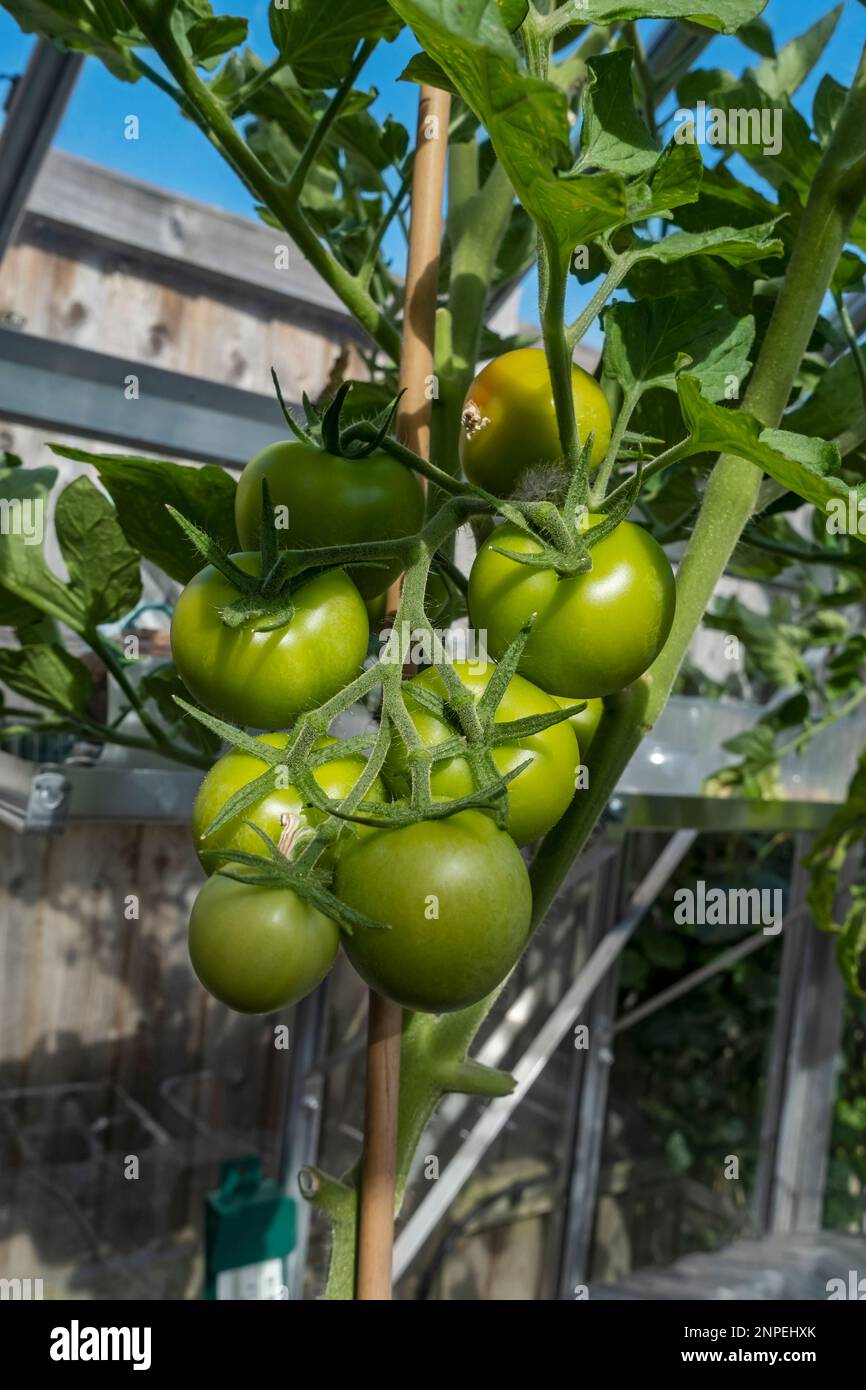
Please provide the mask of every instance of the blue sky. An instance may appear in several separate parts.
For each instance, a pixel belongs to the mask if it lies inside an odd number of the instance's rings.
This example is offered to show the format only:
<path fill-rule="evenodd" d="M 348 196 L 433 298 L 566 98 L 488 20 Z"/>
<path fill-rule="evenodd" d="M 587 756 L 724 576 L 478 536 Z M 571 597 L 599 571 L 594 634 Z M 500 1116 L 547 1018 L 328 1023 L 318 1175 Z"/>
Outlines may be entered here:
<path fill-rule="evenodd" d="M 179 117 L 169 99 L 145 81 L 130 86 L 114 79 L 92 58 L 86 64 L 55 142 L 61 149 L 243 215 L 251 215 L 251 199 L 233 173 L 190 123 Z M 375 108 L 381 116 L 391 113 L 412 129 L 418 88 L 396 80 L 418 45 L 407 30 L 393 44 L 381 45 L 365 72 L 364 83 L 379 90 Z M 866 34 L 866 8 L 857 0 L 846 0 L 837 30 L 819 65 L 798 94 L 797 103 L 808 113 L 820 78 L 828 71 L 846 85 L 851 81 Z M 813 24 L 830 6 L 813 0 L 771 0 L 765 12 L 780 45 Z M 262 56 L 273 55 L 268 29 L 266 0 L 215 0 L 216 11 L 245 15 L 250 21 L 250 45 Z M 6 74 L 22 70 L 34 38 L 24 35 L 5 11 L 0 11 L 0 71 Z M 761 61 L 734 38 L 718 36 L 705 51 L 700 65 L 741 70 L 746 63 Z M 526 319 L 537 321 L 534 283 L 527 281 L 521 306 Z M 141 126 L 138 142 L 124 139 L 124 117 L 137 114 Z M 656 20 L 643 25 L 648 39 Z M 396 259 L 401 253 L 396 242 L 389 249 Z M 582 292 L 575 288 L 573 311 Z"/>

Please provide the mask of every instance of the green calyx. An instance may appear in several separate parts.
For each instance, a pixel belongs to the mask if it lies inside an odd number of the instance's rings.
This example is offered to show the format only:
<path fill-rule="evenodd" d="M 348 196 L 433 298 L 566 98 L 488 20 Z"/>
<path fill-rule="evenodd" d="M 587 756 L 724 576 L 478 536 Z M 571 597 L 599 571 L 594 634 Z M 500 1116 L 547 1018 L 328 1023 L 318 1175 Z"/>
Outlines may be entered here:
<path fill-rule="evenodd" d="M 643 479 L 642 459 L 638 458 L 636 472 L 617 492 L 600 517 L 591 518 L 588 475 L 593 438 L 591 434 L 582 449 L 563 501 L 558 505 L 551 501 L 499 504 L 502 515 L 536 540 L 539 548 L 533 552 L 520 552 L 497 546 L 492 549 L 512 560 L 531 568 L 554 570 L 560 578 L 566 578 L 589 572 L 592 568 L 591 550 L 613 533 L 628 516 L 639 494 Z"/>
<path fill-rule="evenodd" d="M 307 424 L 302 425 L 286 404 L 276 372 L 273 368 L 271 374 L 281 409 L 289 429 L 300 442 L 319 448 L 336 457 L 363 459 L 379 449 L 392 429 L 402 392 L 371 420 L 365 422 L 362 431 L 352 427 L 343 428 L 342 417 L 345 404 L 353 385 L 353 382 L 342 382 L 331 402 L 320 412 L 305 393 L 301 396 Z"/>

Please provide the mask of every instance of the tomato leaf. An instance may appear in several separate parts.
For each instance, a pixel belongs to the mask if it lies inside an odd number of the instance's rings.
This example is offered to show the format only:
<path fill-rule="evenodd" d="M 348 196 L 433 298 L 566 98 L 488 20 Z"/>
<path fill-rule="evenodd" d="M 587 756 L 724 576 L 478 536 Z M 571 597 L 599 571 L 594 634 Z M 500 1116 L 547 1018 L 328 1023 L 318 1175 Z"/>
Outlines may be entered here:
<path fill-rule="evenodd" d="M 844 6 L 840 4 L 823 15 L 806 31 L 785 45 L 776 56 L 768 55 L 754 71 L 754 76 L 760 87 L 771 97 L 792 96 L 804 82 L 819 60 L 835 31 Z"/>
<path fill-rule="evenodd" d="M 93 465 L 115 504 L 119 523 L 128 541 L 143 556 L 157 565 L 178 582 L 186 584 L 202 566 L 194 549 L 179 530 L 166 517 L 165 506 L 169 504 L 204 531 L 228 554 L 240 549 L 234 521 L 235 480 L 224 469 L 213 465 L 198 467 L 131 456 L 99 455 L 65 446 L 51 445 L 53 452 L 61 456 Z"/>
<path fill-rule="evenodd" d="M 659 152 L 647 126 L 634 104 L 632 68 L 633 49 L 623 48 L 587 60 L 589 77 L 583 96 L 583 118 L 578 165 L 582 167 L 604 169 L 625 175 L 643 174 L 656 165 Z"/>
<path fill-rule="evenodd" d="M 717 31 L 731 34 L 760 15 L 766 6 L 767 0 L 630 0 L 581 0 L 578 10 L 580 24 L 607 24 L 619 21 L 646 18 L 673 19 L 687 19 Z"/>
<path fill-rule="evenodd" d="M 413 56 L 400 75 L 400 80 L 420 84 L 428 84 L 450 92 L 454 95 L 460 95 L 457 88 L 443 68 L 425 52 L 421 51 Z"/>
<path fill-rule="evenodd" d="M 42 547 L 48 496 L 58 475 L 54 468 L 20 468 L 0 470 L 0 504 L 5 520 L 3 542 L 0 546 L 0 585 L 18 600 L 64 623 L 80 633 L 86 628 L 84 609 L 78 594 L 54 575 L 46 564 Z"/>
<path fill-rule="evenodd" d="M 412 28 L 429 57 L 440 66 L 458 92 L 484 126 L 520 200 L 548 240 L 566 252 L 628 219 L 625 187 L 619 175 L 604 172 L 571 179 L 558 177 L 572 166 L 566 95 L 552 84 L 527 74 L 494 0 L 391 0 L 392 7 Z"/>
<path fill-rule="evenodd" d="M 737 32 L 737 37 L 739 41 L 764 58 L 774 58 L 776 54 L 775 42 L 770 27 L 764 19 L 757 18 L 740 27 Z"/>
<path fill-rule="evenodd" d="M 0 648 L 0 680 L 24 698 L 65 714 L 83 712 L 90 698 L 92 679 L 87 667 L 58 644 L 30 644 L 19 649 Z"/>
<path fill-rule="evenodd" d="M 529 0 L 497 0 L 503 21 L 510 32 L 517 30 L 522 24 L 528 12 Z"/>
<path fill-rule="evenodd" d="M 144 46 L 144 38 L 130 19 L 129 13 L 120 0 L 77 0 L 71 5 L 68 0 L 4 0 L 4 7 L 26 33 L 37 33 L 51 39 L 61 48 L 92 54 L 100 59 L 114 76 L 124 81 L 136 82 L 140 74 L 135 66 L 131 48 Z"/>
<path fill-rule="evenodd" d="M 701 122 L 692 137 L 745 158 L 776 190 L 787 182 L 804 195 L 812 183 L 821 155 L 821 148 L 811 135 L 807 122 L 785 94 L 772 95 L 763 89 L 749 70 L 741 79 L 734 79 L 729 74 L 700 70 L 689 74 L 678 86 L 678 95 L 681 105 L 675 116 L 678 128 L 675 138 L 686 139 L 687 117 L 695 118 L 690 109 L 702 100 L 706 105 Z"/>
<path fill-rule="evenodd" d="M 863 977 L 863 965 L 866 954 L 866 895 L 861 885 L 854 885 L 851 890 L 851 900 L 845 919 L 839 924 L 836 919 L 836 899 L 839 891 L 841 874 L 851 850 L 866 839 L 866 750 L 860 754 L 857 768 L 848 789 L 847 800 L 818 837 L 804 865 L 812 871 L 812 879 L 807 895 L 809 906 L 819 927 L 823 930 L 839 934 L 837 961 L 848 986 L 859 997 L 866 998 L 866 981 Z"/>
<path fill-rule="evenodd" d="M 363 39 L 393 39 L 403 26 L 385 0 L 328 0 L 326 16 L 320 0 L 290 0 L 289 6 L 270 4 L 269 9 L 270 31 L 275 46 L 291 68 L 301 86 L 312 89 L 328 89 L 336 87 L 349 69 L 358 43 Z"/>
<path fill-rule="evenodd" d="M 862 886 L 856 885 L 851 888 L 852 904 L 841 927 L 836 955 L 839 967 L 846 984 L 853 994 L 862 999 L 866 999 L 866 979 L 863 975 L 863 965 L 866 958 L 866 891 Z"/>
<path fill-rule="evenodd" d="M 853 352 L 849 350 L 827 367 L 809 398 L 788 412 L 784 419 L 785 426 L 804 434 L 833 438 L 857 423 L 865 413 L 860 378 Z"/>
<path fill-rule="evenodd" d="M 777 613 L 761 614 L 734 598 L 727 598 L 717 603 L 704 619 L 705 627 L 737 637 L 746 648 L 747 670 L 752 674 L 757 672 L 781 687 L 794 687 L 808 681 L 809 673 L 803 653 L 809 643 L 810 635 L 808 630 L 780 621 Z M 767 728 L 787 727 L 772 717 L 761 721 L 755 728 L 738 737 L 742 740 L 764 739 Z M 756 751 L 751 743 L 738 742 L 735 747 L 733 739 L 726 747 L 736 752 Z M 771 742 L 770 751 L 775 760 L 775 749 Z"/>
<path fill-rule="evenodd" d="M 173 663 L 166 663 L 143 675 L 139 684 L 140 695 L 152 702 L 164 722 L 171 731 L 191 746 L 215 759 L 219 755 L 222 739 L 197 721 L 187 719 L 179 713 L 175 697 L 186 695 L 186 689 Z"/>
<path fill-rule="evenodd" d="M 737 320 L 727 309 L 721 296 L 701 290 L 669 298 L 613 303 L 603 314 L 605 336 L 604 373 L 618 381 L 626 392 L 662 387 L 675 391 L 681 353 L 690 357 L 689 372 L 700 380 L 702 393 L 709 401 L 723 400 L 732 376 L 740 386 L 751 366 L 748 354 L 754 338 L 754 320 L 749 316 Z"/>
<path fill-rule="evenodd" d="M 743 410 L 730 410 L 705 400 L 701 395 L 699 381 L 694 376 L 680 375 L 677 385 L 681 408 L 695 449 L 700 452 L 729 452 L 753 462 L 776 481 L 827 514 L 833 504 L 847 509 L 852 490 L 838 474 L 841 462 L 838 450 L 834 444 L 789 431 L 764 429 L 756 418 Z M 866 486 L 860 485 L 854 496 L 866 495 Z"/>
<path fill-rule="evenodd" d="M 671 142 L 662 152 L 649 173 L 629 183 L 626 190 L 627 216 L 624 221 L 631 222 L 642 221 L 657 215 L 669 215 L 673 209 L 696 201 L 699 197 L 704 168 L 699 149 L 694 144 L 679 144 Z"/>
<path fill-rule="evenodd" d="M 199 65 L 209 64 L 247 39 L 248 23 L 246 18 L 236 16 L 212 14 L 196 20 L 185 29 L 185 38 L 192 61 Z"/>
<path fill-rule="evenodd" d="M 848 89 L 838 82 L 831 74 L 827 72 L 822 79 L 815 94 L 812 117 L 814 130 L 822 146 L 826 148 L 835 128 L 848 95 Z"/>
<path fill-rule="evenodd" d="M 70 582 L 81 605 L 85 622 L 91 631 L 101 624 L 121 618 L 135 606 L 141 593 L 139 553 L 130 546 L 119 524 L 114 506 L 86 477 L 80 477 L 68 485 L 60 494 L 55 508 L 55 528 L 60 549 L 69 573 Z"/>
<path fill-rule="evenodd" d="M 634 264 L 647 259 L 671 264 L 693 256 L 716 256 L 733 266 L 740 266 L 783 254 L 784 247 L 780 238 L 774 235 L 775 222 L 769 222 L 745 228 L 727 226 L 712 228 L 699 232 L 674 232 L 658 241 L 650 243 L 637 240 L 629 255 Z"/>

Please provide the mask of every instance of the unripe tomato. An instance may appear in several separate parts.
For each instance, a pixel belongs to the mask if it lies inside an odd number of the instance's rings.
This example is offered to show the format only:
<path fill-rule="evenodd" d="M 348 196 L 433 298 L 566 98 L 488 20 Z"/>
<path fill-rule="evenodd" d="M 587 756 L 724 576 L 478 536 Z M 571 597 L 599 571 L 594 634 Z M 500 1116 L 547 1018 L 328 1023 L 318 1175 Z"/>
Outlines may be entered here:
<path fill-rule="evenodd" d="M 520 665 L 521 671 L 544 691 L 577 699 L 601 698 L 629 685 L 648 669 L 666 642 L 675 613 L 676 587 L 670 563 L 655 539 L 641 527 L 626 521 L 592 549 L 592 571 L 561 580 L 553 570 L 529 567 L 498 552 L 494 547 L 534 554 L 541 548 L 535 540 L 508 523 L 495 529 L 479 549 L 469 579 L 469 608 L 474 627 L 486 630 L 488 651 L 500 658 L 532 615 L 536 617 Z M 591 516 L 588 523 L 595 524 L 602 518 Z"/>
<path fill-rule="evenodd" d="M 242 1013 L 266 1013 L 289 1006 L 311 992 L 331 969 L 338 951 L 340 934 L 337 925 L 289 888 L 255 885 L 216 873 L 204 883 L 194 902 L 189 925 L 189 955 L 196 975 L 207 990 L 226 1005 Z"/>
<path fill-rule="evenodd" d="M 347 904 L 386 926 L 381 929 L 359 928 L 344 938 L 344 950 L 369 986 L 407 1008 L 436 1013 L 462 1009 L 487 996 L 513 968 L 528 938 L 531 915 L 531 892 L 527 870 L 513 841 L 486 814 L 472 810 L 441 820 L 421 822 L 391 830 L 377 830 L 351 844 L 337 861 L 335 892 Z"/>
<path fill-rule="evenodd" d="M 243 547 L 251 551 L 259 547 L 263 479 L 267 479 L 273 506 L 287 508 L 287 527 L 279 536 L 287 549 L 308 549 L 400 538 L 417 533 L 423 524 L 425 504 L 423 491 L 413 472 L 380 450 L 362 458 L 342 458 L 300 441 L 285 441 L 266 447 L 247 464 L 239 479 L 235 502 L 236 527 Z M 348 574 L 365 598 L 382 594 L 406 567 L 400 558 L 349 569 Z"/>
<path fill-rule="evenodd" d="M 576 769 L 579 763 L 579 750 L 568 720 L 547 729 L 494 748 L 492 757 L 500 774 L 505 775 L 529 760 L 529 764 L 508 787 L 509 808 L 507 830 L 518 845 L 526 844 L 544 834 L 560 819 L 574 795 Z M 555 711 L 555 701 L 522 677 L 516 675 L 509 683 L 494 716 L 499 724 Z M 453 800 L 471 794 L 475 786 L 468 761 L 460 756 L 432 765 L 431 790 L 435 796 Z M 406 706 L 425 746 L 432 747 L 445 742 L 454 732 L 447 724 L 413 701 L 407 690 Z M 392 742 L 384 771 L 386 779 L 397 795 L 408 796 L 411 784 L 404 743 L 396 737 Z M 459 660 L 452 663 L 461 681 L 478 701 L 493 675 L 493 662 L 480 669 L 477 663 Z M 437 671 L 431 667 L 408 683 L 445 697 L 445 685 Z"/>
<path fill-rule="evenodd" d="M 551 380 L 544 351 L 526 348 L 508 352 L 490 362 L 476 377 L 465 398 L 459 448 L 461 462 L 467 479 L 495 494 L 506 497 L 514 490 L 526 470 L 563 463 L 563 453 L 558 429 Z M 611 437 L 611 419 L 607 401 L 599 385 L 586 371 L 572 364 L 572 386 L 578 435 L 582 443 L 593 433 L 591 464 L 594 468 L 603 460 Z"/>
<path fill-rule="evenodd" d="M 387 603 L 387 591 L 365 600 L 365 607 L 367 611 L 371 629 L 376 633 L 381 629 L 386 617 Z"/>
<path fill-rule="evenodd" d="M 580 712 L 571 716 L 568 722 L 574 730 L 579 746 L 581 754 L 585 755 L 588 751 L 594 738 L 604 710 L 604 705 L 602 699 L 591 699 L 586 701 L 585 708 Z M 580 702 L 580 699 L 558 696 L 552 696 L 563 709 Z"/>
<path fill-rule="evenodd" d="M 301 828 L 319 826 L 325 814 L 314 806 L 306 805 L 299 791 L 293 786 L 273 789 L 233 818 L 212 835 L 205 837 L 204 832 L 235 793 L 266 771 L 266 763 L 238 749 L 232 749 L 217 761 L 204 778 L 195 799 L 192 815 L 192 830 L 196 851 L 206 872 L 213 873 L 225 861 L 201 857 L 204 850 L 230 849 L 265 855 L 266 849 L 257 833 L 244 822 L 251 822 L 262 829 L 275 844 L 280 840 L 283 814 L 300 819 Z M 363 757 L 353 754 L 314 767 L 313 776 L 327 796 L 342 801 L 353 788 L 366 765 Z M 382 802 L 386 800 L 385 788 L 377 777 L 366 794 L 365 801 Z M 259 742 L 283 749 L 288 741 L 288 733 L 259 735 Z M 324 866 L 333 861 L 333 849 L 327 849 L 318 862 Z M 337 744 L 336 738 L 326 737 L 317 740 L 315 748 Z M 366 827 L 356 826 L 360 833 L 366 833 Z"/>
<path fill-rule="evenodd" d="M 359 674 L 367 652 L 369 629 L 367 614 L 361 595 L 342 570 L 331 570 L 299 585 L 292 596 L 295 611 L 289 623 L 272 631 L 259 630 L 268 619 L 251 618 L 235 628 L 223 623 L 218 610 L 240 596 L 232 584 L 212 566 L 207 566 L 190 581 L 177 600 L 171 627 L 172 654 L 180 676 L 193 697 L 211 713 L 234 723 L 266 730 L 292 726 L 298 715 L 325 702 Z M 232 557 L 237 566 L 251 574 L 260 574 L 260 554 L 243 553 Z"/>

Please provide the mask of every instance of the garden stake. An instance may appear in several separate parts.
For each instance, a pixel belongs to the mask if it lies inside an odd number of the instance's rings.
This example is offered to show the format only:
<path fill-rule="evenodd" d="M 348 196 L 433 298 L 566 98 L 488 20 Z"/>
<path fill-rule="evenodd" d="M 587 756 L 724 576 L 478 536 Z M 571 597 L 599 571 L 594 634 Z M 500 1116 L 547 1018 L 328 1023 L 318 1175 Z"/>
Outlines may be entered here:
<path fill-rule="evenodd" d="M 396 429 L 398 439 L 422 458 L 429 458 L 432 372 L 450 95 L 426 85 L 420 89 L 412 195 L 400 377 L 402 395 Z M 396 1151 L 402 1010 L 398 1005 L 370 990 L 369 1004 L 365 1112 L 359 1223 L 357 1293 L 358 1300 L 387 1300 L 391 1298 L 396 1172 Z M 389 592 L 387 610 L 396 611 L 400 590 L 399 581 Z"/>

